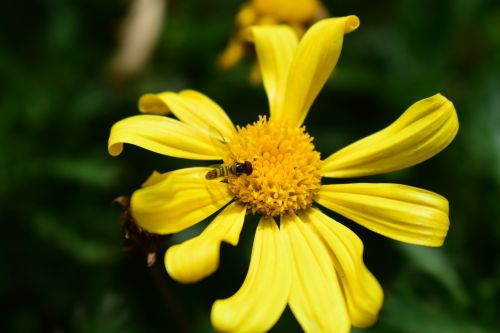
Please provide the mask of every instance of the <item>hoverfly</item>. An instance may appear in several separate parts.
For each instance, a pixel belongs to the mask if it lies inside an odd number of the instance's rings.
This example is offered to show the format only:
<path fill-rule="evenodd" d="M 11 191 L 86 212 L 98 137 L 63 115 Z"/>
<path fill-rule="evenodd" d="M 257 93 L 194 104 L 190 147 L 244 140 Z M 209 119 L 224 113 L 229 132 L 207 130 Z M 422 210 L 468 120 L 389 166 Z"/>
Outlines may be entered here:
<path fill-rule="evenodd" d="M 124 239 L 124 251 L 128 252 L 139 251 L 143 252 L 146 256 L 147 267 L 153 266 L 156 261 L 156 252 L 162 242 L 169 236 L 151 233 L 139 227 L 132 216 L 130 209 L 130 199 L 124 195 L 116 198 L 113 202 L 120 204 L 123 207 L 120 215 L 120 221 L 121 229 Z"/>
<path fill-rule="evenodd" d="M 222 178 L 222 177 L 226 178 L 231 175 L 238 176 L 243 175 L 241 174 L 251 175 L 253 171 L 253 167 L 250 161 L 246 161 L 242 163 L 238 162 L 234 162 L 233 164 L 229 165 L 220 165 L 209 171 L 207 173 L 204 178 L 211 180 L 211 179 Z"/>
<path fill-rule="evenodd" d="M 206 179 L 211 180 L 219 178 L 224 178 L 227 182 L 227 178 L 232 175 L 237 177 L 243 174 L 251 175 L 253 171 L 253 167 L 251 161 L 238 162 L 240 161 L 236 161 L 229 165 L 219 164 L 221 165 L 215 165 L 212 170 L 208 171 L 205 176 Z M 209 126 L 209 135 L 213 143 L 215 149 L 223 155 L 223 156 L 229 154 L 235 161 L 234 155 L 229 149 L 227 142 L 224 138 L 222 134 L 213 126 Z"/>

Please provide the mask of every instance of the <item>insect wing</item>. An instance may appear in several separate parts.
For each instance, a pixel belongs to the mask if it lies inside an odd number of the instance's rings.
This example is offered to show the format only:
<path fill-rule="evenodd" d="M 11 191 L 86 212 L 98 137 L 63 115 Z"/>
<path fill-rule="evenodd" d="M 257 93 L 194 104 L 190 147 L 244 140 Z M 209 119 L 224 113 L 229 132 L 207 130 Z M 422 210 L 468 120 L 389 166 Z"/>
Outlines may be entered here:
<path fill-rule="evenodd" d="M 208 129 L 208 133 L 210 138 L 216 154 L 224 158 L 231 157 L 232 155 L 229 148 L 228 143 L 225 139 L 222 133 L 214 127 L 209 125 Z"/>

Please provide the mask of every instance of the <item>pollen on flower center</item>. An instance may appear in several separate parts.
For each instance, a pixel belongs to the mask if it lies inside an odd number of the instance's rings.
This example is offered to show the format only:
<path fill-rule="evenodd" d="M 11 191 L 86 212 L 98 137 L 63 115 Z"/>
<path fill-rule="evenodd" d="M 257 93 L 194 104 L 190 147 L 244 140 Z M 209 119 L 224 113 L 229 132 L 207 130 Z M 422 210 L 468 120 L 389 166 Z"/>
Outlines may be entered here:
<path fill-rule="evenodd" d="M 312 142 L 313 138 L 305 132 L 305 128 L 289 128 L 285 125 L 269 121 L 264 117 L 259 117 L 259 121 L 242 128 L 238 127 L 238 133 L 229 143 L 229 148 L 237 161 L 251 161 L 254 171 L 249 175 L 244 174 L 237 177 L 229 177 L 228 182 L 229 190 L 237 200 L 245 204 L 252 213 L 273 216 L 284 215 L 311 207 L 314 196 L 320 187 L 320 153 L 316 151 Z M 226 165 L 235 162 L 232 160 L 225 160 Z"/>

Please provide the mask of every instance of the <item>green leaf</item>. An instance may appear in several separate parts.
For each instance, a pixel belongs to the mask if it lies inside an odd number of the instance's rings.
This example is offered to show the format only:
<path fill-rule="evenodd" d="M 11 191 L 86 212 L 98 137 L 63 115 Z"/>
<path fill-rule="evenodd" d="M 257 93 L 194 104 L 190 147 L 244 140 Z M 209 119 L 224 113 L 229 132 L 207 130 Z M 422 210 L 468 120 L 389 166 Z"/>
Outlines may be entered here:
<path fill-rule="evenodd" d="M 398 248 L 419 270 L 428 274 L 437 280 L 450 294 L 458 305 L 464 306 L 469 303 L 469 298 L 465 291 L 466 290 L 457 272 L 457 270 L 452 261 L 443 249 L 423 247 L 412 245 L 398 243 Z"/>

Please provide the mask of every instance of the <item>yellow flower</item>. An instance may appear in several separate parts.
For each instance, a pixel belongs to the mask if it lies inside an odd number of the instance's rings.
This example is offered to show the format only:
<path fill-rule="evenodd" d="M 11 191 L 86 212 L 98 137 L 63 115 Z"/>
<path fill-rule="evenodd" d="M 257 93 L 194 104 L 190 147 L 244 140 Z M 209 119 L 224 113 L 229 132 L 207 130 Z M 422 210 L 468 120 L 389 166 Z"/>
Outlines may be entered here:
<path fill-rule="evenodd" d="M 254 25 L 266 25 L 285 24 L 292 27 L 299 37 L 304 33 L 305 29 L 318 20 L 322 18 L 326 17 L 326 11 L 319 0 L 250 0 L 242 6 L 235 19 L 235 24 L 236 32 L 231 38 L 226 48 L 219 57 L 218 61 L 220 69 L 228 69 L 236 65 L 244 55 L 250 46 L 251 34 L 248 28 Z M 258 70 L 255 66 L 252 76 L 256 76 Z"/>
<path fill-rule="evenodd" d="M 295 33 L 287 26 L 259 26 L 252 29 L 265 89 L 269 100 L 270 117 L 261 116 L 255 123 L 236 129 L 225 112 L 206 96 L 191 90 L 144 95 L 139 102 L 140 110 L 156 115 L 139 115 L 119 121 L 112 128 L 108 147 L 111 155 L 121 154 L 123 143 L 130 143 L 167 156 L 203 160 L 222 160 L 228 168 L 236 162 L 250 161 L 254 171 L 212 180 L 204 179 L 211 168 L 204 167 L 183 169 L 163 174 L 155 173 L 131 198 L 131 211 L 139 226 L 153 233 L 168 234 L 183 230 L 222 210 L 200 235 L 168 249 L 165 258 L 166 268 L 171 277 L 181 282 L 196 282 L 218 269 L 221 242 L 237 245 L 246 213 L 262 215 L 256 230 L 248 274 L 241 288 L 232 297 L 214 302 L 210 319 L 217 330 L 225 332 L 265 332 L 275 325 L 287 303 L 305 332 L 348 332 L 351 326 L 367 327 L 376 321 L 383 299 L 382 288 L 363 263 L 363 243 L 354 233 L 322 212 L 314 202 L 347 217 L 369 229 L 394 239 L 409 243 L 430 246 L 442 246 L 449 224 L 447 200 L 438 194 L 405 185 L 381 183 L 321 184 L 322 177 L 340 178 L 373 175 L 406 168 L 428 159 L 446 147 L 458 132 L 458 119 L 452 103 L 440 94 L 415 102 L 390 126 L 356 142 L 322 160 L 302 125 L 310 107 L 333 69 L 339 57 L 344 35 L 356 29 L 360 23 L 356 15 L 320 21 L 310 28 L 299 43 Z M 211 127 L 215 127 L 227 141 L 222 152 L 211 138 Z M 178 120 L 163 115 L 171 111 Z"/>

